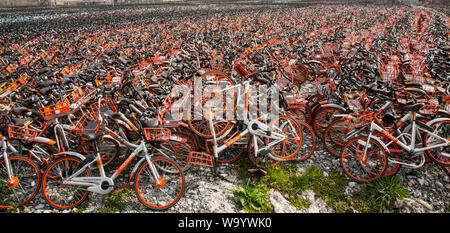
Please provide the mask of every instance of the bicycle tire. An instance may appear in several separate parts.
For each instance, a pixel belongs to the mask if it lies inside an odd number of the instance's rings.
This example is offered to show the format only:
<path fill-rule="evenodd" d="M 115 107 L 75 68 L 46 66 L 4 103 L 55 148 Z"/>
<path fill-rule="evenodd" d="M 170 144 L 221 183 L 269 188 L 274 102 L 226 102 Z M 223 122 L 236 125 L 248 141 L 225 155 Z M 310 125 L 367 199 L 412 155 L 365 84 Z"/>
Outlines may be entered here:
<path fill-rule="evenodd" d="M 185 191 L 184 184 L 184 175 L 182 171 L 178 166 L 176 162 L 166 157 L 156 156 L 151 158 L 151 163 L 166 163 L 167 166 L 172 166 L 176 172 L 164 172 L 164 177 L 160 179 L 160 185 L 158 185 L 152 176 L 152 172 L 149 170 L 149 166 L 148 162 L 142 163 L 139 167 L 134 177 L 134 188 L 136 195 L 141 203 L 142 203 L 147 207 L 153 210 L 164 210 L 169 208 L 177 203 L 183 195 Z M 148 193 L 154 190 L 160 190 L 166 187 L 167 184 L 174 184 L 176 181 L 181 183 L 175 187 L 174 192 L 175 196 L 166 201 L 162 204 L 162 200 L 157 198 L 157 195 Z M 161 168 L 158 172 L 160 176 L 163 174 L 163 170 Z M 168 175 L 172 175 L 173 179 L 171 180 L 167 179 Z M 159 166 L 164 167 L 160 164 L 155 164 L 155 169 Z M 143 177 L 148 174 L 148 181 Z M 144 186 L 144 184 L 147 184 L 150 183 L 150 185 Z M 166 181 L 169 180 L 170 182 Z"/>
<path fill-rule="evenodd" d="M 35 197 L 39 190 L 41 182 L 40 170 L 38 166 L 30 159 L 26 157 L 22 156 L 12 156 L 8 158 L 9 165 L 13 171 L 14 177 L 12 177 L 12 184 L 10 184 L 4 159 L 0 163 L 0 209 L 4 208 L 15 207 L 19 205 L 23 205 L 27 203 Z"/>
<path fill-rule="evenodd" d="M 367 136 L 360 136 L 349 140 L 346 144 L 342 150 L 340 160 L 341 165 L 345 173 L 351 178 L 356 181 L 361 182 L 367 182 L 375 180 L 382 176 L 386 170 L 387 164 L 386 152 L 382 146 L 378 142 L 373 139 L 369 139 L 369 148 L 374 148 L 368 152 L 364 158 L 363 153 L 365 148 L 364 145 L 367 141 Z M 356 151 L 352 151 L 353 148 L 356 148 Z M 375 153 L 381 152 L 382 153 L 379 155 Z"/>
<path fill-rule="evenodd" d="M 65 156 L 57 159 L 52 163 L 48 166 L 43 175 L 42 182 L 42 190 L 44 198 L 52 207 L 59 209 L 70 209 L 75 207 L 83 203 L 86 199 L 90 193 L 86 187 L 79 188 L 81 187 L 66 185 L 62 185 L 64 177 L 68 177 L 78 170 L 78 167 L 82 160 L 79 158 L 71 156 Z M 67 192 L 69 197 L 61 198 L 62 199 L 57 201 L 58 195 L 65 195 Z M 85 169 L 84 175 L 80 173 L 80 176 L 90 176 L 88 169 Z M 61 166 L 66 169 L 61 169 L 60 165 Z M 64 175 L 62 178 L 61 174 Z M 61 173 L 66 172 L 63 174 Z"/>

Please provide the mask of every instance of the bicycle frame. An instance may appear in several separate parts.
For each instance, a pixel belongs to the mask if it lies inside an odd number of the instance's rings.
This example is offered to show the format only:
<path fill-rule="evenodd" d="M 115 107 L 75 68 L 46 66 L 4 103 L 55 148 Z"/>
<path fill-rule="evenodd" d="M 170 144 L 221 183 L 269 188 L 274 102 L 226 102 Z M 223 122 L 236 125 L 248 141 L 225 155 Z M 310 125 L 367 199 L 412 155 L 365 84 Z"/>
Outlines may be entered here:
<path fill-rule="evenodd" d="M 17 153 L 18 152 L 7 140 L 4 136 L 0 134 L 2 146 L 1 151 L 2 149 L 2 156 L 4 160 L 8 176 L 8 181 L 10 181 L 12 185 L 14 174 L 14 172 L 10 166 L 8 154 L 7 149 L 10 149 L 13 153 Z"/>
<path fill-rule="evenodd" d="M 155 181 L 158 185 L 160 184 L 159 175 L 156 168 L 155 168 L 150 159 L 152 157 L 149 154 L 144 141 L 140 141 L 142 142 L 138 145 L 127 143 L 136 147 L 135 149 L 128 157 L 110 177 L 107 177 L 105 173 L 100 153 L 97 152 L 94 159 L 86 164 L 69 177 L 66 178 L 63 182 L 64 185 L 84 186 L 88 186 L 88 191 L 94 192 L 102 194 L 107 194 L 113 190 L 114 182 L 113 182 L 130 163 L 136 156 L 142 152 L 144 153 L 144 157 L 137 163 L 132 171 L 132 175 L 136 171 L 138 167 L 142 162 L 147 161 L 149 165 L 153 177 L 156 177 Z M 83 171 L 93 163 L 97 163 L 98 168 L 100 176 L 95 177 L 78 177 Z M 107 188 L 102 188 L 105 186 L 105 181 L 107 185 Z"/>
<path fill-rule="evenodd" d="M 250 80 L 246 80 L 243 84 L 240 84 L 215 91 L 216 93 L 225 91 L 236 88 L 240 89 L 240 88 L 244 87 L 244 109 L 243 114 L 244 116 L 243 123 L 247 125 L 247 128 L 232 138 L 228 140 L 222 145 L 218 145 L 216 134 L 214 130 L 212 119 L 212 114 L 208 114 L 209 126 L 213 136 L 213 141 L 214 157 L 218 159 L 218 154 L 226 149 L 243 138 L 248 134 L 251 134 L 255 143 L 255 157 L 263 151 L 266 151 L 278 143 L 284 141 L 287 137 L 287 136 L 273 131 L 272 127 L 261 121 L 266 119 L 269 113 L 263 114 L 265 115 L 259 117 L 255 120 L 248 119 L 249 100 L 250 84 Z M 276 140 L 262 148 L 258 148 L 257 143 L 257 136 Z M 239 103 L 242 98 L 241 91 L 238 91 L 237 96 L 237 103 Z M 256 125 L 256 130 L 252 128 Z M 271 134 L 264 133 L 265 131 Z M 296 137 L 300 137 L 297 134 Z"/>
<path fill-rule="evenodd" d="M 396 137 L 388 132 L 382 127 L 377 124 L 373 121 L 371 123 L 368 137 L 365 145 L 368 145 L 371 138 L 376 140 L 378 142 L 390 153 L 389 149 L 386 149 L 388 145 L 393 142 L 395 143 L 406 151 L 410 153 L 419 153 L 428 150 L 441 147 L 450 146 L 450 139 L 443 138 L 438 135 L 434 133 L 417 123 L 416 118 L 416 112 L 410 112 L 403 118 L 407 117 L 412 119 L 411 143 L 408 146 L 406 142 L 402 142 L 399 138 L 403 137 L 407 133 L 403 133 Z M 424 147 L 416 147 L 415 142 L 418 130 L 424 132 L 438 139 L 444 143 L 442 143 Z M 423 153 L 421 162 L 417 166 L 417 164 L 406 163 L 394 160 L 388 158 L 389 162 L 397 163 L 408 166 L 414 168 L 418 168 L 422 166 L 425 162 L 425 157 Z M 385 144 L 379 140 L 377 136 L 372 135 L 374 131 L 378 132 L 382 134 L 392 141 L 387 144 Z M 365 148 L 364 154 L 362 159 L 366 158 L 367 152 L 367 146 Z M 447 157 L 449 156 L 443 155 Z"/>

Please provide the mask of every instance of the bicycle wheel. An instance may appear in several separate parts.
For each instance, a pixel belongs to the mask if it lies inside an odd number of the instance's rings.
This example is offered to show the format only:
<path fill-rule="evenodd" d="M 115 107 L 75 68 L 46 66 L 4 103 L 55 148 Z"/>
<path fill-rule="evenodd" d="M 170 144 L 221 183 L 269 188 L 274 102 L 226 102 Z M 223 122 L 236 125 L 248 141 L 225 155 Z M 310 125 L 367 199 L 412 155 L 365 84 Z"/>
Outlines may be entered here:
<path fill-rule="evenodd" d="M 335 119 L 334 114 L 340 114 L 344 111 L 338 108 L 330 107 L 325 107 L 320 109 L 315 113 L 315 114 L 312 125 L 313 125 L 313 129 L 315 133 L 318 138 L 323 139 L 323 136 L 327 128 L 334 119 Z"/>
<path fill-rule="evenodd" d="M 87 197 L 89 193 L 87 187 L 67 185 L 63 185 L 63 181 L 77 171 L 82 160 L 76 157 L 68 156 L 57 159 L 52 163 L 49 166 L 43 174 L 42 185 L 42 191 L 46 201 L 55 208 L 62 209 L 66 209 L 73 208 L 81 204 Z M 81 177 L 86 177 L 90 176 L 89 172 L 86 168 L 82 173 L 77 176 Z"/>
<path fill-rule="evenodd" d="M 134 185 L 135 192 L 139 200 L 147 207 L 153 210 L 164 210 L 174 205 L 179 201 L 185 190 L 184 185 L 184 176 L 182 171 L 174 161 L 168 158 L 158 156 L 151 158 L 151 165 L 147 162 L 140 165 L 135 176 Z M 155 171 L 159 176 L 157 183 L 153 175 Z"/>
<path fill-rule="evenodd" d="M 193 150 L 191 145 L 188 142 L 184 143 L 177 141 L 171 140 L 166 142 L 162 142 L 159 144 L 160 146 L 161 153 L 171 158 L 178 163 L 178 164 L 183 172 L 185 172 L 191 169 L 192 168 L 192 164 L 188 162 L 188 157 L 190 152 L 196 150 Z M 177 137 L 187 138 L 187 135 L 186 135 L 181 132 L 172 132 L 173 134 L 179 136 Z"/>
<path fill-rule="evenodd" d="M 0 162 L 0 208 L 5 208 L 12 207 L 25 204 L 31 200 L 37 193 L 39 189 L 40 185 L 40 175 L 38 166 L 34 162 L 29 159 L 25 157 L 19 156 L 13 156 L 8 159 L 9 166 L 13 173 L 12 179 L 9 179 L 6 167 L 6 164 L 4 160 Z"/>
<path fill-rule="evenodd" d="M 323 138 L 323 142 L 325 147 L 329 153 L 333 156 L 338 157 L 340 157 L 342 149 L 345 143 L 345 139 L 347 134 L 351 129 L 351 125 L 345 120 L 339 119 L 337 119 L 330 123 L 330 124 L 325 131 Z"/>
<path fill-rule="evenodd" d="M 195 82 L 194 93 L 194 97 L 204 94 L 209 94 L 215 91 L 219 91 L 232 86 L 236 85 L 236 82 L 230 77 L 226 74 L 222 72 L 218 71 L 211 71 L 204 74 Z M 226 98 L 223 98 L 229 102 L 226 103 L 232 103 L 234 106 L 237 96 L 236 89 L 231 89 L 224 92 L 215 93 Z"/>
<path fill-rule="evenodd" d="M 426 154 L 435 162 L 441 165 L 446 166 L 450 166 L 450 146 L 445 147 L 440 147 L 434 149 L 426 150 Z M 430 124 L 429 126 L 433 129 L 433 133 L 445 139 L 450 140 L 450 120 L 444 119 L 445 120 L 440 120 Z M 426 133 L 423 137 L 423 143 L 424 147 L 426 147 L 443 143 L 443 141 L 432 135 Z"/>
<path fill-rule="evenodd" d="M 367 137 L 360 136 L 350 140 L 344 147 L 341 154 L 341 164 L 346 174 L 356 181 L 361 182 L 365 182 L 372 181 L 378 178 L 383 175 L 386 170 L 387 164 L 386 154 L 384 150 L 381 145 L 373 139 L 370 139 L 367 143 Z M 367 148 L 367 154 L 364 153 Z"/>
<path fill-rule="evenodd" d="M 254 166 L 263 168 L 266 167 L 273 165 L 277 162 L 269 156 L 258 154 L 256 157 L 254 152 L 253 135 L 249 140 L 247 146 L 247 150 L 248 156 L 250 161 Z M 257 143 L 258 148 L 260 148 L 266 146 L 266 144 L 265 140 L 257 136 L 256 136 L 258 145 Z M 282 143 L 281 146 L 283 145 Z"/>
<path fill-rule="evenodd" d="M 380 133 L 374 133 L 373 135 L 378 137 L 388 148 L 390 153 L 388 155 L 389 158 L 393 158 L 399 162 L 402 158 L 402 154 L 403 150 L 394 142 L 393 142 L 388 138 L 384 135 Z M 386 172 L 382 175 L 385 176 L 391 176 L 397 174 L 399 170 L 400 170 L 402 166 L 400 163 L 388 162 L 386 169 Z"/>
<path fill-rule="evenodd" d="M 297 154 L 301 147 L 302 143 L 302 130 L 298 122 L 294 118 L 287 116 L 279 116 L 270 122 L 269 126 L 272 127 L 273 132 L 270 134 L 277 133 L 288 136 L 286 139 L 274 145 L 271 149 L 271 151 L 268 155 L 273 159 L 278 161 L 282 161 L 291 158 Z M 274 142 L 278 140 L 267 137 L 265 138 L 267 146 Z"/>
<path fill-rule="evenodd" d="M 115 140 L 111 138 L 107 137 L 102 137 L 97 140 L 97 142 L 98 150 L 101 155 L 103 167 L 109 164 L 113 161 L 119 156 L 120 152 L 120 144 Z M 81 152 L 86 156 L 93 154 L 95 151 L 95 149 L 92 141 L 84 141 L 74 150 Z"/>
<path fill-rule="evenodd" d="M 188 124 L 190 128 L 195 133 L 199 136 L 205 138 L 212 138 L 213 136 L 208 118 L 212 116 L 214 130 L 216 137 L 220 136 L 228 130 L 234 124 L 231 124 L 231 112 L 229 106 L 224 99 L 219 96 L 215 94 L 205 94 L 195 98 L 191 103 L 188 108 Z"/>
<path fill-rule="evenodd" d="M 295 156 L 289 159 L 290 160 L 303 160 L 307 159 L 314 153 L 315 149 L 316 138 L 313 131 L 309 125 L 303 122 L 296 122 L 299 124 L 301 132 L 302 132 L 302 139 L 300 149 L 296 154 Z"/>

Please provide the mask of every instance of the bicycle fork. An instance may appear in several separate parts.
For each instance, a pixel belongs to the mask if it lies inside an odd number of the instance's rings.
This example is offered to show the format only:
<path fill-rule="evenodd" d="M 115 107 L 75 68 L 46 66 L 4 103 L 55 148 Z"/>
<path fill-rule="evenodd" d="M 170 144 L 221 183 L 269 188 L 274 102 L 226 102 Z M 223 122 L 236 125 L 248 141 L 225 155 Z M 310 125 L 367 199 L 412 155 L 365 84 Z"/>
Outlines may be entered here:
<path fill-rule="evenodd" d="M 2 139 L 2 152 L 5 163 L 8 179 L 6 183 L 7 186 L 10 187 L 14 185 L 16 179 L 17 179 L 14 175 L 14 173 L 12 169 L 11 168 L 7 152 L 7 143 L 3 136 Z"/>

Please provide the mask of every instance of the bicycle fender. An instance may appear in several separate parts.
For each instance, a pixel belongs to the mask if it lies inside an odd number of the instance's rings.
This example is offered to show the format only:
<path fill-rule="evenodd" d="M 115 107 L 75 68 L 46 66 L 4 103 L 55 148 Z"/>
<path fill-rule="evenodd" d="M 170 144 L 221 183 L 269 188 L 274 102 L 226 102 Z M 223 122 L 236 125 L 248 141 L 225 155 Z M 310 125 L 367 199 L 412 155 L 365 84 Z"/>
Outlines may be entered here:
<path fill-rule="evenodd" d="M 441 121 L 446 121 L 444 120 L 449 121 L 450 121 L 450 118 L 447 118 L 443 117 L 441 118 L 437 118 L 430 121 L 425 124 L 429 126 L 430 126 L 435 123 Z"/>
<path fill-rule="evenodd" d="M 84 160 L 86 157 L 79 153 L 70 151 L 66 151 L 64 152 L 60 152 L 53 155 L 59 156 L 62 155 L 67 155 L 76 157 L 82 160 Z"/>
<path fill-rule="evenodd" d="M 56 143 L 57 142 L 53 140 L 48 138 L 42 137 L 35 137 L 33 141 L 34 142 L 42 143 L 50 145 L 55 145 Z"/>
<path fill-rule="evenodd" d="M 116 118 L 116 122 L 120 125 L 124 126 L 127 130 L 131 131 L 135 131 L 125 122 L 121 120 L 117 119 Z"/>
<path fill-rule="evenodd" d="M 324 103 L 326 104 L 321 104 L 321 107 L 325 108 L 326 107 L 336 108 L 342 110 L 344 112 L 347 110 L 343 107 L 339 105 L 331 103 Z"/>
<path fill-rule="evenodd" d="M 173 135 L 171 135 L 170 138 L 171 141 L 174 141 L 182 143 L 186 143 L 187 141 L 187 139 L 185 138 L 180 137 Z"/>
<path fill-rule="evenodd" d="M 120 144 L 120 141 L 119 141 L 110 135 L 103 135 L 102 138 L 107 138 L 115 141 Z"/>

